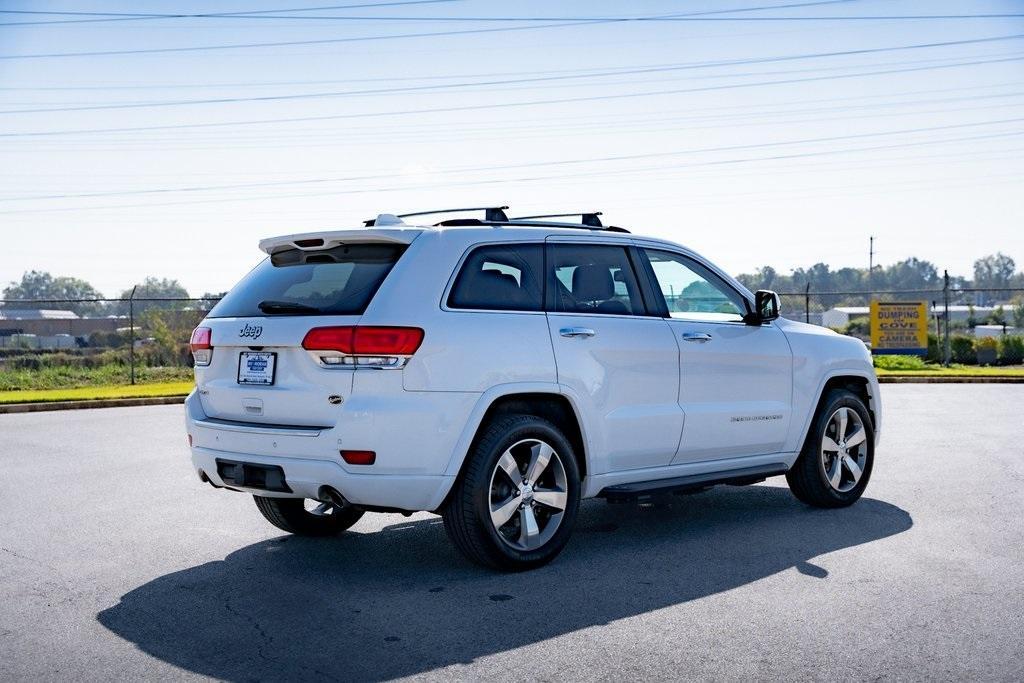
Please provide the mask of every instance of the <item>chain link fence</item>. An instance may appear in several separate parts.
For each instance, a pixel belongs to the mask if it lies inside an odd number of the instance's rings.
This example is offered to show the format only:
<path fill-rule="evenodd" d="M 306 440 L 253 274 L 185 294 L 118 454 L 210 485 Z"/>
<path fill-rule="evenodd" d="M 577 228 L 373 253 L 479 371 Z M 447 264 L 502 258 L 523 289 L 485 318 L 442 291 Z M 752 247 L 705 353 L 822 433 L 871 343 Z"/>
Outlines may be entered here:
<path fill-rule="evenodd" d="M 941 289 L 856 291 L 816 291 L 808 284 L 803 291 L 780 293 L 783 317 L 823 326 L 870 342 L 870 304 L 872 300 L 895 302 L 926 302 L 929 316 L 928 350 L 925 360 L 933 363 L 979 365 L 1019 365 L 1024 363 L 1024 288 L 985 289 L 952 287 L 947 285 Z"/>
<path fill-rule="evenodd" d="M 0 300 L 0 390 L 74 387 L 78 386 L 185 380 L 191 379 L 190 333 L 218 300 L 197 298 L 135 298 L 134 294 L 126 299 L 62 299 Z M 930 318 L 926 362 L 992 365 L 1024 365 L 1024 289 L 982 289 L 946 287 L 941 289 L 865 291 L 817 291 L 809 285 L 799 292 L 780 292 L 783 317 L 831 328 L 870 342 L 869 306 L 871 301 L 927 301 Z"/>
<path fill-rule="evenodd" d="M 134 294 L 127 298 L 67 299 L 0 299 L 0 390 L 25 389 L 51 389 L 106 384 L 128 384 L 190 380 L 192 363 L 188 342 L 192 331 L 216 303 L 216 299 L 174 298 L 136 298 Z"/>

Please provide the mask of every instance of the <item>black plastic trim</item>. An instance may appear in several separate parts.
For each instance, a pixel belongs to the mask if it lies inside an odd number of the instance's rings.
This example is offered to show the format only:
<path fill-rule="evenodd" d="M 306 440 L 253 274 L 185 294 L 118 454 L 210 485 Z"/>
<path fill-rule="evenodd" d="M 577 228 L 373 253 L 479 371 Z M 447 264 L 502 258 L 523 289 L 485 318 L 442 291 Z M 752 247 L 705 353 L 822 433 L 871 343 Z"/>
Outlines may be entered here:
<path fill-rule="evenodd" d="M 216 462 L 218 475 L 227 486 L 235 486 L 272 492 L 293 493 L 292 489 L 287 484 L 283 468 L 279 466 L 248 463 L 217 458 Z"/>
<path fill-rule="evenodd" d="M 511 219 L 507 221 L 495 221 L 470 218 L 466 219 L 450 219 L 434 224 L 440 227 L 464 226 L 517 227 L 541 227 L 579 229 L 594 232 L 610 232 L 630 234 L 629 230 L 621 227 L 609 225 L 600 227 L 578 223 L 570 223 L 546 221 L 521 220 Z"/>
<path fill-rule="evenodd" d="M 703 488 L 720 484 L 744 485 L 760 481 L 770 476 L 785 474 L 789 469 L 782 463 L 772 463 L 772 464 L 715 472 L 609 486 L 602 489 L 597 495 L 612 500 L 623 500 L 634 499 L 640 496 L 662 493 L 670 493 Z"/>
<path fill-rule="evenodd" d="M 498 207 L 471 207 L 412 212 L 412 213 L 397 214 L 396 218 L 402 218 L 449 213 L 457 213 L 479 211 L 485 211 L 485 220 L 504 223 L 507 222 L 508 218 L 504 211 L 509 206 L 500 206 Z M 371 227 L 375 225 L 376 219 L 364 220 L 364 226 Z"/>

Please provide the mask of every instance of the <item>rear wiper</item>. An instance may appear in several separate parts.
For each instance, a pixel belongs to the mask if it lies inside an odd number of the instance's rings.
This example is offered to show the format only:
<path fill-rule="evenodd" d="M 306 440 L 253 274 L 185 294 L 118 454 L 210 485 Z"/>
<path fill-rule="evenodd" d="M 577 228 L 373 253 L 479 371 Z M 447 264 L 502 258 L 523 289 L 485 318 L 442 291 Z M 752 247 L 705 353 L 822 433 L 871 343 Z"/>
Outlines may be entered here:
<path fill-rule="evenodd" d="M 258 307 L 262 312 L 270 314 L 277 313 L 285 314 L 292 313 L 312 313 L 317 314 L 322 312 L 321 309 L 296 302 L 278 301 L 269 300 L 258 303 Z"/>

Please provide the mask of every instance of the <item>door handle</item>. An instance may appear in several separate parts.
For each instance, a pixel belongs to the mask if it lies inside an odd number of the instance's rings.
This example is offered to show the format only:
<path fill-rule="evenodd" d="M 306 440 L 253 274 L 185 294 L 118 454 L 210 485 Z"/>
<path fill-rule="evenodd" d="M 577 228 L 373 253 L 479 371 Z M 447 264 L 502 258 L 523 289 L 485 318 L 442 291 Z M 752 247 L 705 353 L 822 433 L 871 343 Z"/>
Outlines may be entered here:
<path fill-rule="evenodd" d="M 573 338 L 576 337 L 591 337 L 595 335 L 595 331 L 593 329 L 580 327 L 564 327 L 566 328 L 561 328 L 559 332 L 561 336 Z"/>
<path fill-rule="evenodd" d="M 684 332 L 681 336 L 684 341 L 699 343 L 705 343 L 711 340 L 712 336 L 708 333 L 702 332 Z"/>

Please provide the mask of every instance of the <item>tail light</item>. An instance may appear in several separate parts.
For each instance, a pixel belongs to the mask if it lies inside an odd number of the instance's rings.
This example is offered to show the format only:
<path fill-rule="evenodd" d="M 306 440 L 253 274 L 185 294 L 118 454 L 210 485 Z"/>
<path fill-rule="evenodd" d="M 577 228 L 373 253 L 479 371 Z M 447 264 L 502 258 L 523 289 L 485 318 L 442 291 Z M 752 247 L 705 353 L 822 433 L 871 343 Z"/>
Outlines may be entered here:
<path fill-rule="evenodd" d="M 411 327 L 354 326 L 314 327 L 306 335 L 302 343 L 303 348 L 310 352 L 324 367 L 401 368 L 421 345 L 424 335 L 423 329 Z"/>
<path fill-rule="evenodd" d="M 210 328 L 202 327 L 197 327 L 192 334 L 190 342 L 190 347 L 194 360 L 195 366 L 205 366 L 209 365 L 212 359 L 212 354 L 213 348 L 211 343 L 212 333 Z"/>

